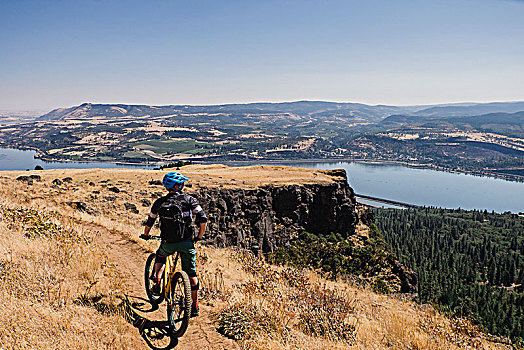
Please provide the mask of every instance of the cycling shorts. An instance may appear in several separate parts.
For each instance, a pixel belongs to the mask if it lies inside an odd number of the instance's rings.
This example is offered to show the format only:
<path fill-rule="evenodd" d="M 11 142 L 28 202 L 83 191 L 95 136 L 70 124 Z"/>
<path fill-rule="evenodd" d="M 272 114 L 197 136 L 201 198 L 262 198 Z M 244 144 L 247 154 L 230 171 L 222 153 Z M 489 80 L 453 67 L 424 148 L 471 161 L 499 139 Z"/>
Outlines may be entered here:
<path fill-rule="evenodd" d="M 175 253 L 175 252 L 179 252 L 181 257 L 182 269 L 184 271 L 188 274 L 189 277 L 196 277 L 196 251 L 193 242 L 189 241 L 182 241 L 184 242 L 170 243 L 161 243 L 156 253 L 158 255 L 166 257 Z"/>

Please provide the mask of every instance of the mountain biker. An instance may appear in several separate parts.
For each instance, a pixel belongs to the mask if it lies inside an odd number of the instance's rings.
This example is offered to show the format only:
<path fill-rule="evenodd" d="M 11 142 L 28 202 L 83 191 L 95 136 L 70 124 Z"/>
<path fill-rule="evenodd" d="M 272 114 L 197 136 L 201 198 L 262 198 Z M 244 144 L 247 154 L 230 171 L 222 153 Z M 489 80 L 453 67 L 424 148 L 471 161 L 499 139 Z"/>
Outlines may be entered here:
<path fill-rule="evenodd" d="M 155 266 L 153 278 L 154 282 L 152 292 L 160 295 L 160 285 L 166 257 L 176 252 L 180 253 L 183 271 L 188 274 L 191 286 L 192 300 L 191 318 L 199 315 L 198 297 L 199 283 L 196 272 L 196 254 L 194 243 L 202 238 L 205 232 L 207 223 L 207 216 L 195 198 L 183 192 L 184 184 L 189 178 L 177 172 L 168 172 L 163 179 L 163 184 L 170 193 L 156 200 L 153 204 L 146 222 L 142 238 L 149 239 L 149 233 L 157 217 L 160 219 L 161 243 L 156 253 Z M 198 230 L 198 234 L 194 239 L 191 224 L 194 215 Z M 176 216 L 181 218 L 178 220 L 172 218 Z"/>

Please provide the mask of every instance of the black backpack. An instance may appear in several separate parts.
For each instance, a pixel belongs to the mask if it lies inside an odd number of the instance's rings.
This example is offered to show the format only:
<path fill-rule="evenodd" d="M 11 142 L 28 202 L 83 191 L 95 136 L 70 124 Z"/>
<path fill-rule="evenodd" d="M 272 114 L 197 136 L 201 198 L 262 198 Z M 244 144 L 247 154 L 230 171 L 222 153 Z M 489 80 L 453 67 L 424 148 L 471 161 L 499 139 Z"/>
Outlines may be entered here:
<path fill-rule="evenodd" d="M 178 196 L 169 196 L 160 206 L 158 211 L 163 239 L 165 239 L 167 243 L 173 243 L 181 241 L 185 238 L 186 221 L 184 220 L 181 201 L 178 198 Z"/>

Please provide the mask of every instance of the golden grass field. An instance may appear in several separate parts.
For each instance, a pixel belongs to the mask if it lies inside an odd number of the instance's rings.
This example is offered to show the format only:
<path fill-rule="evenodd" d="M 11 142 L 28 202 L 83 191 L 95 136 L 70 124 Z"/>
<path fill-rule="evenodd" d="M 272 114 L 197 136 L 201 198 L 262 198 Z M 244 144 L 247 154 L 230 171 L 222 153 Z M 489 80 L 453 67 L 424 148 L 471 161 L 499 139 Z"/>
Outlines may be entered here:
<path fill-rule="evenodd" d="M 26 172 L 0 172 L 0 349 L 150 349 L 141 335 L 139 323 L 161 321 L 166 318 L 162 309 L 153 314 L 133 309 L 145 294 L 143 287 L 143 265 L 148 253 L 155 250 L 158 243 L 141 241 L 138 236 L 150 207 L 140 205 L 143 199 L 152 199 L 151 193 L 164 191 L 163 186 L 149 185 L 149 180 L 160 180 L 166 171 L 115 169 L 83 169 L 79 170 L 50 170 Z M 248 253 L 231 248 L 220 249 L 198 245 L 198 268 L 201 281 L 201 316 L 191 320 L 188 331 L 178 342 L 177 349 L 494 349 L 511 349 L 509 345 L 493 342 L 494 338 L 482 333 L 467 321 L 446 319 L 431 307 L 404 300 L 400 297 L 383 295 L 339 281 L 326 281 L 317 272 L 270 265 Z M 325 183 L 340 179 L 322 171 L 280 167 L 262 167 L 230 168 L 218 165 L 185 167 L 181 170 L 191 179 L 194 187 L 237 187 L 250 188 L 266 184 Z M 18 175 L 40 174 L 41 180 L 31 185 L 15 180 Z M 92 214 L 77 210 L 69 202 L 84 202 Z M 71 177 L 72 181 L 53 186 L 52 180 Z M 124 203 L 136 204 L 138 214 L 125 209 Z M 120 193 L 110 191 L 116 186 Z"/>

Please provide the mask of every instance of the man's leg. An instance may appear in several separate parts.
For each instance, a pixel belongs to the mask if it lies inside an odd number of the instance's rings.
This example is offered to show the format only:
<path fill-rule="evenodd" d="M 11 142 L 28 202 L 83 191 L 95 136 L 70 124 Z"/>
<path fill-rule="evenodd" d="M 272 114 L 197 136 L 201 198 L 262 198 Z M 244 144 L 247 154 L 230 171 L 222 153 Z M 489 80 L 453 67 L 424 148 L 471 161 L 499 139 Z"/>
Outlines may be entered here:
<path fill-rule="evenodd" d="M 155 284 L 152 289 L 154 294 L 160 294 L 161 290 L 161 287 L 160 289 L 162 275 L 164 271 L 165 266 L 166 258 L 165 256 L 161 256 L 157 254 L 155 261 L 154 270 Z"/>
<path fill-rule="evenodd" d="M 166 257 L 160 257 L 160 261 L 155 260 L 154 272 L 154 276 L 155 276 L 157 281 L 159 281 L 162 277 L 163 272 L 165 267 L 165 263 Z"/>
<path fill-rule="evenodd" d="M 199 315 L 198 298 L 199 282 L 197 277 L 196 270 L 196 252 L 194 246 L 192 242 L 184 242 L 183 249 L 180 250 L 182 266 L 182 269 L 188 274 L 190 282 L 192 294 L 192 317 Z"/>
<path fill-rule="evenodd" d="M 189 277 L 190 281 L 192 293 L 192 298 L 193 306 L 196 307 L 198 306 L 198 295 L 199 285 L 198 278 L 196 277 Z"/>
<path fill-rule="evenodd" d="M 154 272 L 154 275 L 156 282 L 154 290 L 155 292 L 160 293 L 160 289 L 162 276 L 165 268 L 166 257 L 174 253 L 174 244 L 161 243 L 156 253 Z"/>

